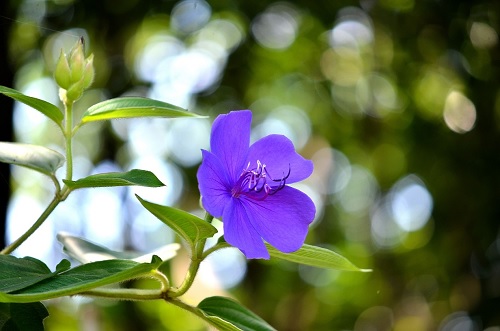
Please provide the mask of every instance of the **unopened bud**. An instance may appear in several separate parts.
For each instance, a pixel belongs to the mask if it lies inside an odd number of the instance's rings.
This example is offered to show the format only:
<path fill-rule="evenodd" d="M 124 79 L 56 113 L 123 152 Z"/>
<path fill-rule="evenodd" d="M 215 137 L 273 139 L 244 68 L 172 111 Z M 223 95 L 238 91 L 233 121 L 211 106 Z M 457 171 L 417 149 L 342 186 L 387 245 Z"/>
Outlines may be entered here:
<path fill-rule="evenodd" d="M 85 59 L 84 54 L 84 42 L 82 37 L 75 45 L 67 56 L 61 51 L 54 74 L 57 84 L 61 87 L 60 98 L 64 103 L 73 102 L 80 98 L 84 91 L 89 88 L 93 81 L 95 74 L 93 64 L 94 55 L 92 54 Z"/>
<path fill-rule="evenodd" d="M 81 97 L 83 93 L 84 89 L 84 81 L 83 79 L 71 85 L 67 91 L 66 92 L 66 96 L 67 100 L 75 101 Z"/>
<path fill-rule="evenodd" d="M 83 78 L 83 74 L 85 66 L 85 62 L 83 44 L 83 38 L 81 38 L 75 45 L 70 52 L 69 57 L 69 65 L 71 69 L 71 83 L 75 83 L 79 81 Z"/>
<path fill-rule="evenodd" d="M 55 68 L 54 75 L 56 82 L 59 86 L 65 89 L 69 88 L 69 87 L 71 83 L 71 72 L 66 56 L 62 50 L 61 51 L 61 52 Z"/>

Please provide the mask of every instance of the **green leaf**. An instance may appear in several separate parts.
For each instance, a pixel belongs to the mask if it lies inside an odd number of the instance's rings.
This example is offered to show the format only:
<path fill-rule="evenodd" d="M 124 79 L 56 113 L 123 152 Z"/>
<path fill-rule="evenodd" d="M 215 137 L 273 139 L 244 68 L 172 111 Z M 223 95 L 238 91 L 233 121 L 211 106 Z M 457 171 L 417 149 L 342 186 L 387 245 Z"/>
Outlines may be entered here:
<path fill-rule="evenodd" d="M 50 315 L 43 304 L 39 302 L 34 302 L 32 303 L 26 303 L 22 304 L 16 303 L 0 303 L 0 330 L 5 331 L 44 331 L 43 320 Z"/>
<path fill-rule="evenodd" d="M 56 269 L 56 272 L 51 272 L 49 268 L 41 261 L 31 257 L 18 258 L 10 255 L 0 255 L 0 291 L 6 293 L 16 291 L 30 286 L 46 279 L 52 277 L 56 274 L 69 269 L 69 266 L 65 265 Z"/>
<path fill-rule="evenodd" d="M 82 263 L 86 263 L 112 259 L 129 259 L 138 262 L 147 262 L 151 260 L 154 255 L 159 256 L 164 262 L 176 256 L 177 251 L 180 247 L 180 244 L 175 243 L 164 246 L 150 253 L 144 255 L 136 252 L 120 252 L 111 250 L 81 238 L 65 233 L 59 233 L 57 236 L 57 240 L 63 244 L 63 248 L 65 253 Z"/>
<path fill-rule="evenodd" d="M 0 142 L 0 162 L 8 163 L 26 167 L 37 171 L 47 175 L 52 176 L 58 168 L 59 168 L 63 165 L 65 160 L 64 156 L 57 152 L 42 146 L 19 143 L 11 142 Z"/>
<path fill-rule="evenodd" d="M 202 239 L 211 237 L 217 233 L 217 229 L 209 223 L 187 212 L 170 207 L 156 204 L 146 201 L 136 195 L 141 204 L 149 211 L 164 223 L 171 228 L 185 240 L 189 243 L 192 249 L 196 243 Z"/>
<path fill-rule="evenodd" d="M 108 120 L 122 118 L 147 117 L 166 117 L 170 118 L 185 117 L 203 117 L 176 106 L 163 102 L 146 98 L 138 97 L 122 97 L 101 102 L 89 108 L 83 115 L 82 120 L 82 124 L 94 121 Z"/>
<path fill-rule="evenodd" d="M 28 96 L 18 91 L 4 86 L 0 86 L 0 93 L 12 98 L 29 106 L 39 111 L 46 116 L 52 120 L 62 129 L 63 114 L 59 108 L 52 104 L 43 100 Z"/>
<path fill-rule="evenodd" d="M 204 311 L 200 310 L 202 318 L 211 325 L 215 327 L 217 330 L 222 331 L 242 331 L 242 329 L 223 319 L 217 316 L 212 316 L 205 313 Z"/>
<path fill-rule="evenodd" d="M 63 180 L 66 185 L 71 189 L 88 188 L 124 186 L 131 186 L 136 185 L 148 187 L 158 187 L 165 186 L 151 171 L 134 169 L 127 172 L 118 172 L 104 173 L 92 175 L 75 181 Z"/>
<path fill-rule="evenodd" d="M 327 249 L 315 246 L 304 244 L 298 251 L 291 253 L 284 253 L 277 250 L 270 245 L 266 243 L 269 252 L 271 257 L 320 268 L 324 268 L 348 271 L 354 271 L 369 272 L 369 269 L 360 269 L 353 264 L 346 258 L 339 254 Z"/>
<path fill-rule="evenodd" d="M 0 302 L 14 302 L 23 303 L 40 301 L 63 296 L 73 295 L 100 287 L 144 276 L 157 268 L 162 261 L 158 258 L 152 260 L 152 263 L 139 263 L 128 260 L 116 260 L 100 261 L 81 265 L 13 293 L 4 293 L 0 292 Z"/>
<path fill-rule="evenodd" d="M 218 317 L 225 321 L 229 322 L 238 328 L 245 331 L 265 331 L 276 330 L 261 318 L 235 301 L 225 297 L 215 296 L 206 298 L 198 304 L 198 308 L 203 311 L 206 315 Z"/>

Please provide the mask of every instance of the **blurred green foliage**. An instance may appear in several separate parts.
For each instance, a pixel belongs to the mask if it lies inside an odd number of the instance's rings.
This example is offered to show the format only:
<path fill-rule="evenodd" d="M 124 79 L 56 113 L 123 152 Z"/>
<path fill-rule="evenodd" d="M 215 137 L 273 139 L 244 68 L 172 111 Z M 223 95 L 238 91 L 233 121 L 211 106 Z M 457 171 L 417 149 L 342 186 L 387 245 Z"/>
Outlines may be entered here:
<path fill-rule="evenodd" d="M 273 131 L 286 132 L 305 156 L 315 161 L 315 173 L 305 188 L 320 208 L 307 242 L 334 248 L 361 267 L 374 269 L 370 274 L 326 271 L 267 261 L 250 261 L 245 279 L 228 292 L 279 330 L 500 330 L 500 239 L 498 234 L 500 183 L 500 126 L 499 61 L 500 1 L 365 0 L 275 2 L 271 1 L 124 1 L 22 0 L 10 2 L 10 16 L 0 16 L 1 25 L 10 26 L 9 63 L 17 72 L 12 86 L 22 90 L 35 80 L 50 77 L 61 48 L 74 43 L 82 34 L 95 57 L 96 74 L 93 89 L 80 100 L 80 113 L 92 102 L 125 94 L 151 96 L 213 117 L 234 109 L 252 109 L 260 135 Z M 111 304 L 80 302 L 77 306 L 49 303 L 50 318 L 46 322 L 47 330 L 91 329 L 95 322 L 103 330 L 200 330 L 205 326 L 171 306 L 156 302 Z M 128 142 L 109 124 L 83 132 L 79 149 L 95 164 L 110 159 L 123 166 L 135 155 L 122 149 Z M 177 162 L 185 180 L 181 198 L 175 203 L 189 210 L 197 208 L 199 198 L 195 176 L 197 165 Z M 40 143 L 56 140 L 47 124 L 30 133 L 32 139 Z M 156 66 L 158 61 L 171 57 L 172 61 Z M 191 57 L 178 58 L 189 50 Z"/>

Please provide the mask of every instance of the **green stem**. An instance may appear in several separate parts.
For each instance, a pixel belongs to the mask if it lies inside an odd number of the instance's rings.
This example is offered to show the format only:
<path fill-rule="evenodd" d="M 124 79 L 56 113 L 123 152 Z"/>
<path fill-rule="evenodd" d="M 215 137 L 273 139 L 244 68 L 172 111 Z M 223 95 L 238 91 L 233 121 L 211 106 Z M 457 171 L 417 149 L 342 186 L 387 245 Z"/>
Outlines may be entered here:
<path fill-rule="evenodd" d="M 206 238 L 197 242 L 192 253 L 191 262 L 185 278 L 181 286 L 176 289 L 169 290 L 168 297 L 175 298 L 180 296 L 187 292 L 192 285 L 199 269 L 199 266 L 206 256 L 203 253 L 206 241 Z M 213 216 L 207 213 L 205 215 L 205 220 L 210 223 L 213 219 Z"/>
<path fill-rule="evenodd" d="M 66 179 L 70 181 L 72 180 L 73 172 L 72 152 L 73 122 L 73 101 L 69 101 L 65 103 L 65 128 L 64 132 L 66 149 L 66 164 L 67 168 L 66 175 Z"/>
<path fill-rule="evenodd" d="M 225 248 L 234 247 L 226 242 L 220 242 L 222 243 L 218 243 L 207 250 L 203 253 L 202 257 L 203 261 L 209 255 L 214 252 L 221 249 Z"/>
<path fill-rule="evenodd" d="M 170 289 L 168 292 L 168 296 L 172 298 L 175 298 L 180 296 L 187 292 L 192 285 L 199 269 L 199 267 L 202 261 L 201 259 L 197 259 L 193 257 L 192 256 L 190 265 L 185 278 L 181 286 L 176 289 Z"/>
<path fill-rule="evenodd" d="M 60 195 L 57 194 L 45 210 L 40 216 L 37 220 L 25 233 L 12 243 L 3 249 L 0 253 L 4 255 L 9 254 L 15 250 L 18 247 L 27 239 L 39 228 L 52 212 L 61 201 L 62 201 Z"/>
<path fill-rule="evenodd" d="M 170 283 L 169 280 L 166 275 L 159 271 L 155 269 L 148 275 L 152 277 L 161 283 L 161 288 L 159 289 L 163 292 L 167 292 L 168 291 L 170 287 Z"/>
<path fill-rule="evenodd" d="M 33 234 L 45 221 L 61 201 L 65 201 L 71 190 L 65 185 L 62 190 L 56 176 L 51 176 L 56 188 L 56 192 L 54 198 L 37 220 L 25 233 L 12 243 L 4 248 L 0 253 L 4 255 L 9 254 L 17 248 Z M 66 180 L 72 180 L 73 172 L 72 147 L 73 125 L 73 102 L 71 101 L 65 103 L 65 127 L 64 131 L 66 150 Z"/>
<path fill-rule="evenodd" d="M 205 320 L 207 319 L 205 315 L 196 307 L 189 305 L 178 299 L 174 298 L 167 298 L 166 301 L 183 309 L 194 314 L 199 317 Z"/>
<path fill-rule="evenodd" d="M 152 300 L 163 299 L 165 293 L 158 289 L 153 290 L 139 289 L 125 289 L 122 288 L 118 289 L 98 289 L 82 292 L 75 295 L 79 295 L 97 297 L 118 300 L 136 300 L 134 301 L 143 300 Z"/>
<path fill-rule="evenodd" d="M 54 175 L 52 175 L 50 176 L 55 186 L 56 190 L 56 197 L 59 193 L 60 195 L 61 189 L 60 184 L 56 176 Z"/>

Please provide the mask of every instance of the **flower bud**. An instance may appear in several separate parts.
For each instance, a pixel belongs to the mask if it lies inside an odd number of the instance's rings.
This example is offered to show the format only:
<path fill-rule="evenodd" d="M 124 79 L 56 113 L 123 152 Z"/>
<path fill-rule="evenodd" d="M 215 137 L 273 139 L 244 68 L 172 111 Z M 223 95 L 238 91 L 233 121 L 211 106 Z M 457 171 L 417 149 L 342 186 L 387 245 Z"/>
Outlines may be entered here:
<path fill-rule="evenodd" d="M 65 89 L 69 88 L 69 87 L 71 83 L 71 72 L 66 56 L 62 50 L 61 51 L 61 52 L 55 68 L 54 75 L 56 82 L 59 86 Z"/>
<path fill-rule="evenodd" d="M 69 102 L 73 102 L 80 98 L 84 91 L 89 88 L 93 81 L 95 74 L 93 64 L 94 55 L 92 54 L 85 59 L 84 54 L 84 42 L 82 37 L 75 45 L 67 57 L 62 51 L 56 66 L 54 74 L 57 84 L 61 87 L 60 96 L 61 100 L 65 103 Z"/>
<path fill-rule="evenodd" d="M 81 80 L 71 85 L 67 91 L 66 92 L 66 96 L 67 100 L 75 101 L 81 97 L 85 89 L 84 85 L 85 83 L 84 79 L 81 79 Z"/>
<path fill-rule="evenodd" d="M 69 65 L 71 69 L 71 83 L 75 83 L 79 81 L 83 78 L 83 74 L 85 66 L 85 62 L 83 44 L 83 38 L 81 38 L 71 50 L 69 56 Z"/>

